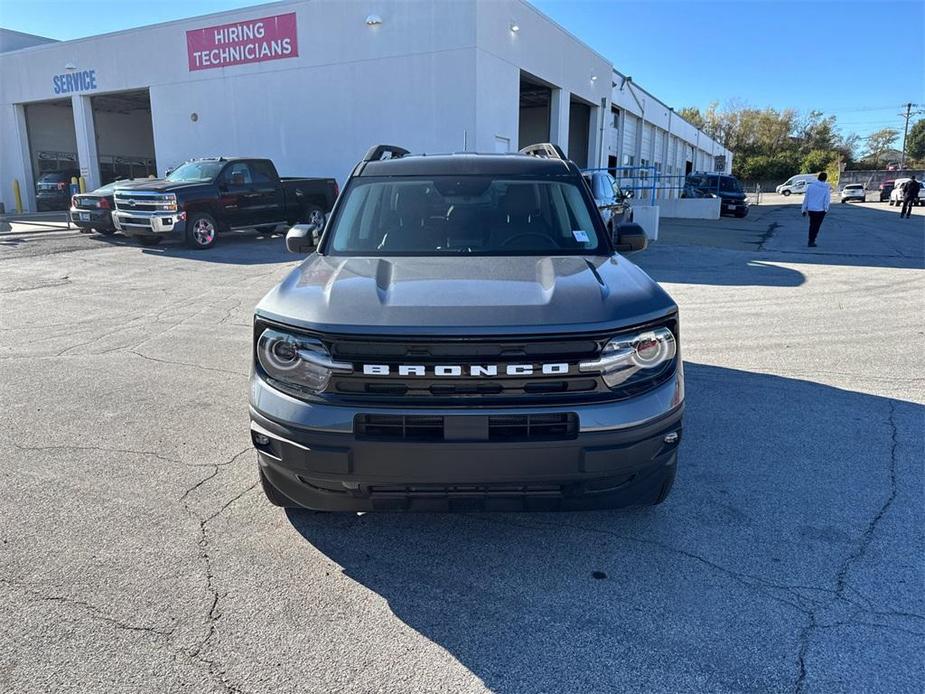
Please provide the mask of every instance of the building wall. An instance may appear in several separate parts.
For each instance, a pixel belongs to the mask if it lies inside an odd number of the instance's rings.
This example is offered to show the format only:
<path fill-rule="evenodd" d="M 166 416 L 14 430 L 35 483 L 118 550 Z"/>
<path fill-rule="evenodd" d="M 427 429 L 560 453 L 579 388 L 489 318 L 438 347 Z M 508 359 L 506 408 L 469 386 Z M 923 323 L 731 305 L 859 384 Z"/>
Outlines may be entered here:
<path fill-rule="evenodd" d="M 633 151 L 638 166 L 641 126 L 634 144 L 611 132 L 610 99 L 621 95 L 611 86 L 615 74 L 609 62 L 523 0 L 458 0 L 379 0 L 374 6 L 337 0 L 287 1 L 67 42 L 39 45 L 0 55 L 0 198 L 11 208 L 10 181 L 18 178 L 28 199 L 32 193 L 31 168 L 23 148 L 21 104 L 63 97 L 53 92 L 53 76 L 65 73 L 65 65 L 95 71 L 96 89 L 73 97 L 82 161 L 120 145 L 107 138 L 98 151 L 80 139 L 88 130 L 85 96 L 147 88 L 150 94 L 153 137 L 158 173 L 191 157 L 222 154 L 272 157 L 283 175 L 333 176 L 343 182 L 356 161 L 373 143 L 397 144 L 419 152 L 515 150 L 519 133 L 519 82 L 523 71 L 553 87 L 549 138 L 568 151 L 570 101 L 575 98 L 590 106 L 588 141 L 575 146 L 587 149 L 589 166 L 605 166 L 609 152 Z M 296 12 L 299 57 L 214 69 L 189 71 L 185 31 L 288 13 Z M 117 127 L 97 113 L 96 131 L 102 128 L 114 138 Z M 381 23 L 370 26 L 366 20 L 371 12 L 381 17 Z M 654 109 L 646 109 L 645 120 L 652 124 Z"/>

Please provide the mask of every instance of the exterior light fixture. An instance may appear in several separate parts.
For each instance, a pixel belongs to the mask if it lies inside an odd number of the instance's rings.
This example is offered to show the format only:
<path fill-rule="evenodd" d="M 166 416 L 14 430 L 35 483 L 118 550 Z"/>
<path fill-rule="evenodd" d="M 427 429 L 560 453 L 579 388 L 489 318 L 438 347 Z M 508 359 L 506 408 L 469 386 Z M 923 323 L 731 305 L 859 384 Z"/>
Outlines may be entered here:
<path fill-rule="evenodd" d="M 64 65 L 65 70 L 72 71 L 77 70 L 77 66 L 70 62 Z"/>
<path fill-rule="evenodd" d="M 372 26 L 381 25 L 383 22 L 382 18 L 379 15 L 371 14 L 367 16 L 365 21 L 368 26 Z"/>
<path fill-rule="evenodd" d="M 519 32 L 520 28 L 516 21 L 512 20 L 509 27 L 511 32 L 515 33 Z"/>
<path fill-rule="evenodd" d="M 592 75 L 591 77 L 591 81 L 594 82 L 598 79 L 596 75 Z"/>

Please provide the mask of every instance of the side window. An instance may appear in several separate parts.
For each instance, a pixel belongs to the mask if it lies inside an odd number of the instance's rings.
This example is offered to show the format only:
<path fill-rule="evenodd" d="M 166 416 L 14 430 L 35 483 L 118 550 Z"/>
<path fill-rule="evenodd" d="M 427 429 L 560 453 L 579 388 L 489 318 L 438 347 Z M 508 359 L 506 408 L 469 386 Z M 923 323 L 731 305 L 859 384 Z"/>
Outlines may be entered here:
<path fill-rule="evenodd" d="M 275 180 L 274 172 L 268 161 L 256 160 L 249 163 L 252 173 L 254 183 L 269 183 Z"/>
<path fill-rule="evenodd" d="M 252 183 L 253 179 L 250 167 L 246 162 L 237 162 L 232 164 L 225 170 L 224 177 L 227 184 L 232 185 L 247 185 Z"/>

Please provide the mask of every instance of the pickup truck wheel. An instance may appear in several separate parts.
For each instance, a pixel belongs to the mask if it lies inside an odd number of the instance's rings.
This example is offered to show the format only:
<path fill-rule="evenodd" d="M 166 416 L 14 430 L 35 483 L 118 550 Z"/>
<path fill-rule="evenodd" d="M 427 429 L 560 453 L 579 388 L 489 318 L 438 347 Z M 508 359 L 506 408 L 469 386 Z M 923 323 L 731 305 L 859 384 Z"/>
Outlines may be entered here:
<path fill-rule="evenodd" d="M 187 224 L 186 235 L 186 243 L 188 247 L 198 250 L 202 250 L 210 248 L 215 242 L 217 231 L 217 226 L 214 218 L 207 214 L 201 213 L 192 215 Z"/>
<path fill-rule="evenodd" d="M 319 207 L 315 206 L 310 206 L 305 210 L 304 217 L 304 223 L 316 225 L 319 229 L 323 228 L 325 222 L 323 210 Z"/>
<path fill-rule="evenodd" d="M 137 239 L 140 244 L 148 247 L 158 245 L 161 241 L 163 237 L 157 236 L 138 236 Z"/>

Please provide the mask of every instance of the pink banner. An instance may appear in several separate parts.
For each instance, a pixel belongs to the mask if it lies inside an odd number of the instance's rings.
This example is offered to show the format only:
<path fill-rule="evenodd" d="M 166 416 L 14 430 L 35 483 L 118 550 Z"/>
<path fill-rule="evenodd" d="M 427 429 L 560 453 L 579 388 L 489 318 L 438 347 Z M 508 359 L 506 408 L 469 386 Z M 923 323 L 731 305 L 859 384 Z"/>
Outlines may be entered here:
<path fill-rule="evenodd" d="M 297 25 L 295 12 L 270 17 L 187 31 L 188 63 L 190 71 L 218 68 L 243 64 L 298 57 Z"/>

